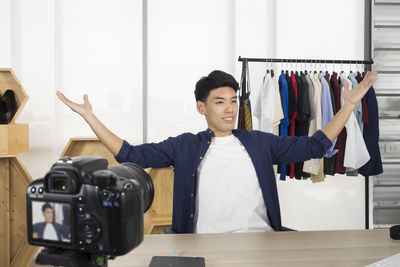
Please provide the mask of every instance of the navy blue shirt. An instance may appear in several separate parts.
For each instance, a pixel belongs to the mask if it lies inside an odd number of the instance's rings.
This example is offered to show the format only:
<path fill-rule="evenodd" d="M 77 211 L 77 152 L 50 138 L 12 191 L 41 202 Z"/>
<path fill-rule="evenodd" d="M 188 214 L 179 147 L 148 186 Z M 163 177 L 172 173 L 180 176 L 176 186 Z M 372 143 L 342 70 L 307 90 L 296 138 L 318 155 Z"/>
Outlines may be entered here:
<path fill-rule="evenodd" d="M 210 129 L 196 134 L 185 133 L 175 137 L 171 137 L 159 143 L 151 143 L 133 146 L 124 140 L 121 150 L 115 158 L 119 162 L 133 162 L 144 168 L 152 167 L 157 168 L 167 167 L 172 165 L 174 169 L 173 214 L 172 227 L 179 233 L 194 233 L 194 217 L 196 205 L 197 179 L 198 175 L 197 170 L 200 163 L 207 151 L 214 134 Z M 276 182 L 273 168 L 273 164 L 278 164 L 307 161 L 311 158 L 321 158 L 331 146 L 331 142 L 322 131 L 318 131 L 311 137 L 305 136 L 297 137 L 279 136 L 259 131 L 233 130 L 233 134 L 240 140 L 248 153 L 254 165 L 265 203 L 272 228 L 277 231 L 281 230 L 281 216 Z"/>

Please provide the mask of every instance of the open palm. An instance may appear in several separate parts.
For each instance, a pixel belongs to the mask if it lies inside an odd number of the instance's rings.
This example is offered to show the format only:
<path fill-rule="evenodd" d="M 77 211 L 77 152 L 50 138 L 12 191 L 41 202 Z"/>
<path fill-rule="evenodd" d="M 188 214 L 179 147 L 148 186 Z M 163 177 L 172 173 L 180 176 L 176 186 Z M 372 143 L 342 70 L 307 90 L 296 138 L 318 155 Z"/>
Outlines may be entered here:
<path fill-rule="evenodd" d="M 344 101 L 350 104 L 355 106 L 362 98 L 368 91 L 373 84 L 375 82 L 377 73 L 376 70 L 371 70 L 373 71 L 368 72 L 364 78 L 356 87 L 351 90 L 349 89 L 349 85 L 346 81 L 344 84 Z"/>
<path fill-rule="evenodd" d="M 92 107 L 86 94 L 83 97 L 84 104 L 79 104 L 74 102 L 69 99 L 63 94 L 59 91 L 56 92 L 56 93 L 59 99 L 65 104 L 72 110 L 80 115 L 84 117 L 92 111 Z"/>

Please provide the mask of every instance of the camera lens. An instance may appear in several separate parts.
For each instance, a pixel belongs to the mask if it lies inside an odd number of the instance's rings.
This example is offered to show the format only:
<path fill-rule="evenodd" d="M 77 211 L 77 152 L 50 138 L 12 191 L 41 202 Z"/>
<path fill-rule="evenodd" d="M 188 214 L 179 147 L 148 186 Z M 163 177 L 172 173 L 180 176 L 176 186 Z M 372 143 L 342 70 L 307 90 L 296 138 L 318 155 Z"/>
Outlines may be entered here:
<path fill-rule="evenodd" d="M 150 207 L 152 203 L 154 196 L 154 186 L 151 178 L 148 173 L 145 172 L 139 165 L 132 163 L 122 163 L 122 164 L 108 167 L 108 169 L 120 176 L 133 180 L 137 181 L 143 189 L 144 211 L 147 211 Z"/>

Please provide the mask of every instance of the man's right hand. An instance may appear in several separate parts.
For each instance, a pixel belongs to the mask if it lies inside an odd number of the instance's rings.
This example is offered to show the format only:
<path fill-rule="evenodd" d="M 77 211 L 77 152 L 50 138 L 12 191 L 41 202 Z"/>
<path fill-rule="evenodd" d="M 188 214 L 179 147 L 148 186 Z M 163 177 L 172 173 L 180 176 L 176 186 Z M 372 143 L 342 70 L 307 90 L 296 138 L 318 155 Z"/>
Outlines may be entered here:
<path fill-rule="evenodd" d="M 90 103 L 87 95 L 85 94 L 83 98 L 84 102 L 83 104 L 79 104 L 72 101 L 59 91 L 56 92 L 59 99 L 65 104 L 72 110 L 82 116 L 83 118 L 88 124 L 99 139 L 110 151 L 114 156 L 117 155 L 123 144 L 123 140 L 116 135 L 112 132 L 94 115 L 92 111 L 92 107 Z"/>
<path fill-rule="evenodd" d="M 72 110 L 80 115 L 84 118 L 87 119 L 87 118 L 92 111 L 92 107 L 89 101 L 87 94 L 84 95 L 83 98 L 84 103 L 83 104 L 79 104 L 74 102 L 67 98 L 64 94 L 57 90 L 56 94 L 61 101 L 65 104 Z"/>

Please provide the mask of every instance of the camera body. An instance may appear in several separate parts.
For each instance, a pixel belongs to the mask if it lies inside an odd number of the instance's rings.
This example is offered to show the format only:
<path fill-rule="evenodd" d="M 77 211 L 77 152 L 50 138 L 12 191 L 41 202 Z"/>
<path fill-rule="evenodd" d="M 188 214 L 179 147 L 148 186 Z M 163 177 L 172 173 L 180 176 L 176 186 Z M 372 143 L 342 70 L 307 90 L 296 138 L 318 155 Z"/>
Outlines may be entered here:
<path fill-rule="evenodd" d="M 27 187 L 27 210 L 28 242 L 33 245 L 58 248 L 79 251 L 90 254 L 119 256 L 128 252 L 140 244 L 143 239 L 143 219 L 144 213 L 152 203 L 154 191 L 151 179 L 147 173 L 137 165 L 130 163 L 126 163 L 109 167 L 106 158 L 92 157 L 59 158 L 44 178 L 36 180 Z"/>

